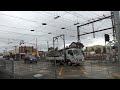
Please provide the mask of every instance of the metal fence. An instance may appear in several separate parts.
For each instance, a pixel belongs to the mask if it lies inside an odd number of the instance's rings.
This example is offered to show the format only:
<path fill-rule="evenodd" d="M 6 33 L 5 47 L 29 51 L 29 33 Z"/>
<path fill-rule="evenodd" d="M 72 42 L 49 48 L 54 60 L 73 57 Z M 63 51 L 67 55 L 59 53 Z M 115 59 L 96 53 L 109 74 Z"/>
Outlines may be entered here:
<path fill-rule="evenodd" d="M 56 65 L 56 74 L 55 73 L 54 71 L 55 69 L 54 65 L 52 65 L 49 61 L 43 60 L 39 60 L 38 63 L 24 63 L 24 60 L 17 61 L 7 60 L 0 60 L 0 68 L 4 70 L 10 74 L 11 75 L 12 75 L 11 79 L 55 79 L 55 75 L 58 75 L 57 76 L 57 79 L 62 78 L 64 78 L 65 73 L 68 73 L 68 74 L 65 75 L 71 76 L 69 75 L 68 75 L 69 73 L 74 75 L 72 76 L 76 76 L 75 75 L 80 77 L 80 74 L 83 73 L 84 73 L 81 68 L 85 68 L 85 72 L 86 72 L 90 73 L 90 75 L 85 75 L 87 76 L 85 77 L 89 76 L 88 77 L 90 76 L 90 78 L 94 78 L 94 75 L 93 74 L 99 71 L 99 74 L 103 76 L 103 73 L 106 77 L 107 75 L 111 76 L 114 75 L 115 77 L 115 73 L 116 73 L 120 72 L 119 64 L 117 63 L 106 62 L 106 60 L 86 60 L 84 64 L 81 66 L 71 66 L 63 65 L 64 66 Z M 63 67 L 64 68 L 62 74 L 63 72 L 62 76 L 59 77 L 58 74 L 61 72 L 62 68 L 60 67 Z M 78 72 L 81 71 L 81 73 L 77 73 L 77 71 Z M 76 75 L 75 73 L 70 73 L 72 72 L 76 72 Z M 66 76 L 65 78 L 70 78 Z M 116 77 L 118 78 L 117 75 Z M 76 78 L 78 78 L 77 76 Z"/>
<path fill-rule="evenodd" d="M 0 62 L 1 68 L 11 73 L 13 72 L 13 61 L 7 60 L 0 60 Z"/>
<path fill-rule="evenodd" d="M 54 71 L 53 73 L 54 69 L 50 67 L 53 67 L 50 62 L 46 61 L 39 61 L 36 63 L 32 62 L 34 63 L 31 63 L 27 62 L 29 63 L 24 63 L 24 61 L 22 60 L 18 61 L 8 60 L 0 60 L 0 64 L 1 66 L 0 68 L 8 73 L 14 77 L 12 78 L 25 79 L 30 79 L 35 78 L 34 75 L 37 74 L 42 74 L 42 78 L 48 79 L 53 78 L 54 78 Z"/>

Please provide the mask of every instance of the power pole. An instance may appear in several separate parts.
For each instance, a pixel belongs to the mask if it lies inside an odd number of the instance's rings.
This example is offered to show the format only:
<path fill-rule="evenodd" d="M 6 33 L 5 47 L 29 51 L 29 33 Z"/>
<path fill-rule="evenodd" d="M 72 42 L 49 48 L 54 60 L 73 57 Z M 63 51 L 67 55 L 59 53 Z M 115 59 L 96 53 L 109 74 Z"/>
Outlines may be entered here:
<path fill-rule="evenodd" d="M 77 37 L 79 43 L 80 41 L 80 31 L 78 25 L 77 27 Z"/>
<path fill-rule="evenodd" d="M 36 55 L 38 55 L 38 51 L 37 42 L 37 37 L 36 39 Z"/>
<path fill-rule="evenodd" d="M 12 62 L 12 67 L 13 79 L 15 79 L 14 70 L 14 59 Z M 17 46 L 13 46 L 15 47 L 15 61 L 16 59 L 16 50 Z"/>
<path fill-rule="evenodd" d="M 93 34 L 93 38 L 95 38 L 94 26 L 94 23 L 92 23 Z"/>
<path fill-rule="evenodd" d="M 49 42 L 47 40 L 47 46 L 49 51 Z"/>
<path fill-rule="evenodd" d="M 21 60 L 21 44 L 19 47 L 19 60 Z"/>
<path fill-rule="evenodd" d="M 113 40 L 116 40 L 116 36 L 115 23 L 114 14 L 112 10 L 111 13 L 111 19 L 113 30 Z"/>
<path fill-rule="evenodd" d="M 55 59 L 54 66 L 55 64 L 54 69 L 55 79 L 57 79 L 56 66 L 56 60 L 55 56 L 54 57 L 54 61 Z M 56 41 L 57 37 L 53 37 L 53 45 L 54 55 L 55 55 L 55 39 Z"/>
<path fill-rule="evenodd" d="M 110 29 L 114 28 L 112 27 L 108 28 L 95 31 L 94 30 L 94 24 L 93 23 L 104 20 L 104 19 L 108 19 L 111 18 L 111 14 L 110 16 L 104 16 L 97 19 L 93 19 L 93 20 L 84 24 L 77 26 L 77 32 L 78 42 L 80 42 L 80 36 L 83 36 L 84 35 L 93 33 L 93 37 L 95 38 L 95 33 L 98 32 Z M 80 34 L 80 32 L 79 28 L 83 26 L 90 25 L 88 24 L 92 24 L 92 26 L 93 32 L 83 33 L 85 34 Z"/>
<path fill-rule="evenodd" d="M 16 50 L 17 46 L 13 46 L 15 47 L 15 61 L 16 59 Z"/>
<path fill-rule="evenodd" d="M 66 57 L 65 52 L 66 52 L 65 47 L 65 35 L 64 34 L 62 35 L 58 35 L 60 36 L 53 37 L 53 44 L 54 54 L 55 54 L 55 41 L 57 40 L 58 42 L 58 38 L 61 37 L 63 39 L 64 47 L 64 52 L 63 50 L 64 57 L 64 61 L 66 61 L 66 59 L 65 55 Z M 55 65 L 54 71 L 55 73 L 55 78 L 56 80 L 57 76 L 56 70 L 57 72 L 56 67 L 56 60 L 55 56 L 54 57 L 55 63 L 54 61 Z"/>
<path fill-rule="evenodd" d="M 19 49 L 19 60 L 21 60 L 21 48 L 22 50 L 21 46 L 22 42 L 23 43 L 22 39 L 20 42 Z"/>
<path fill-rule="evenodd" d="M 65 35 L 63 33 L 63 37 L 64 45 L 64 61 L 66 61 L 66 54 L 65 43 Z"/>
<path fill-rule="evenodd" d="M 7 54 L 7 47 L 6 49 L 6 56 Z"/>
<path fill-rule="evenodd" d="M 5 57 L 5 50 L 3 50 L 3 53 Z"/>
<path fill-rule="evenodd" d="M 115 24 L 116 36 L 118 43 L 117 41 L 118 51 L 118 60 L 120 63 L 120 20 L 119 11 L 113 11 L 114 15 Z"/>

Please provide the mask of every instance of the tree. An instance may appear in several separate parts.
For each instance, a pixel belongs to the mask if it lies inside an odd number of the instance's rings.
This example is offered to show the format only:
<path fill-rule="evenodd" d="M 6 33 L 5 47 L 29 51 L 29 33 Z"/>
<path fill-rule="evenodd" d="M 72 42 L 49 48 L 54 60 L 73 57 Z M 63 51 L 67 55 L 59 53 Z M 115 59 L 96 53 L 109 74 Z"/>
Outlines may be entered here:
<path fill-rule="evenodd" d="M 91 50 L 94 51 L 94 48 L 92 46 Z"/>
<path fill-rule="evenodd" d="M 101 48 L 96 48 L 95 51 L 96 54 L 100 54 L 101 52 Z"/>
<path fill-rule="evenodd" d="M 103 54 L 107 53 L 106 52 L 106 49 L 104 45 L 103 47 Z"/>
<path fill-rule="evenodd" d="M 84 46 L 82 43 L 78 42 L 73 42 L 68 46 L 71 48 L 83 48 Z"/>
<path fill-rule="evenodd" d="M 51 47 L 47 49 L 49 50 L 47 51 L 52 51 L 53 49 L 53 47 Z"/>
<path fill-rule="evenodd" d="M 83 48 L 84 47 L 83 43 L 81 43 L 77 42 L 76 45 L 78 48 Z"/>
<path fill-rule="evenodd" d="M 56 46 L 55 51 L 58 51 L 58 47 L 57 48 Z"/>
<path fill-rule="evenodd" d="M 88 51 L 87 46 L 84 51 L 87 52 Z"/>

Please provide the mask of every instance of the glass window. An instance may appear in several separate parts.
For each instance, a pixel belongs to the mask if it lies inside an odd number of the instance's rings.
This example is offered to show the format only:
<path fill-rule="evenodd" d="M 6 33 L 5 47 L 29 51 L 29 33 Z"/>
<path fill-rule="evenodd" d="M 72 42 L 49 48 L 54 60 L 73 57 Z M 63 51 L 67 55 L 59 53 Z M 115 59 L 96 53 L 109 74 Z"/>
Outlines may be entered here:
<path fill-rule="evenodd" d="M 82 54 L 81 50 L 73 50 L 74 55 L 81 55 Z"/>
<path fill-rule="evenodd" d="M 68 50 L 68 54 L 69 54 L 73 56 L 73 54 L 72 50 Z"/>

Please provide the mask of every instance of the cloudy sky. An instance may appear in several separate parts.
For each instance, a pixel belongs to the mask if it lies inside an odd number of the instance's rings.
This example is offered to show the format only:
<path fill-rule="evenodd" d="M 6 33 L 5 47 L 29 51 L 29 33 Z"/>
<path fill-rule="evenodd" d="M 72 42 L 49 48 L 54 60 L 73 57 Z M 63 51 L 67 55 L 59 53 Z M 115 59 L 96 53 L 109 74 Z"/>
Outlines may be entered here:
<path fill-rule="evenodd" d="M 9 50 L 14 48 L 14 46 L 19 46 L 21 40 L 24 40 L 25 44 L 23 45 L 35 46 L 36 42 L 36 38 L 39 51 L 40 50 L 47 50 L 47 40 L 49 43 L 49 47 L 51 47 L 53 42 L 53 37 L 63 34 L 65 34 L 66 46 L 70 44 L 72 42 L 76 42 L 77 40 L 77 26 L 73 24 L 78 23 L 79 23 L 79 25 L 86 23 L 92 20 L 93 19 L 98 19 L 99 17 L 103 17 L 103 15 L 108 16 L 110 15 L 110 11 L 0 11 L 0 52 L 3 52 L 3 50 Z M 105 33 L 110 34 L 110 38 L 112 41 L 112 30 L 106 30 L 108 31 L 98 32 L 100 33 L 95 33 L 95 38 L 93 38 L 93 34 L 91 34 L 79 37 L 81 38 L 81 42 L 86 46 L 100 45 L 104 45 L 104 35 Z M 106 19 L 99 22 L 94 23 L 94 29 L 97 30 L 98 30 L 111 27 L 111 21 L 110 19 Z M 80 33 L 82 34 L 84 33 L 93 31 L 91 23 L 90 25 L 84 26 L 80 28 Z M 63 47 L 63 43 L 62 39 L 59 39 L 58 45 L 59 49 Z M 42 25 L 42 23 L 47 23 L 47 25 Z M 55 19 L 56 16 L 60 16 L 59 18 Z M 34 32 L 30 31 L 32 30 L 36 30 Z M 65 28 L 66 29 L 61 29 L 61 28 Z"/>

